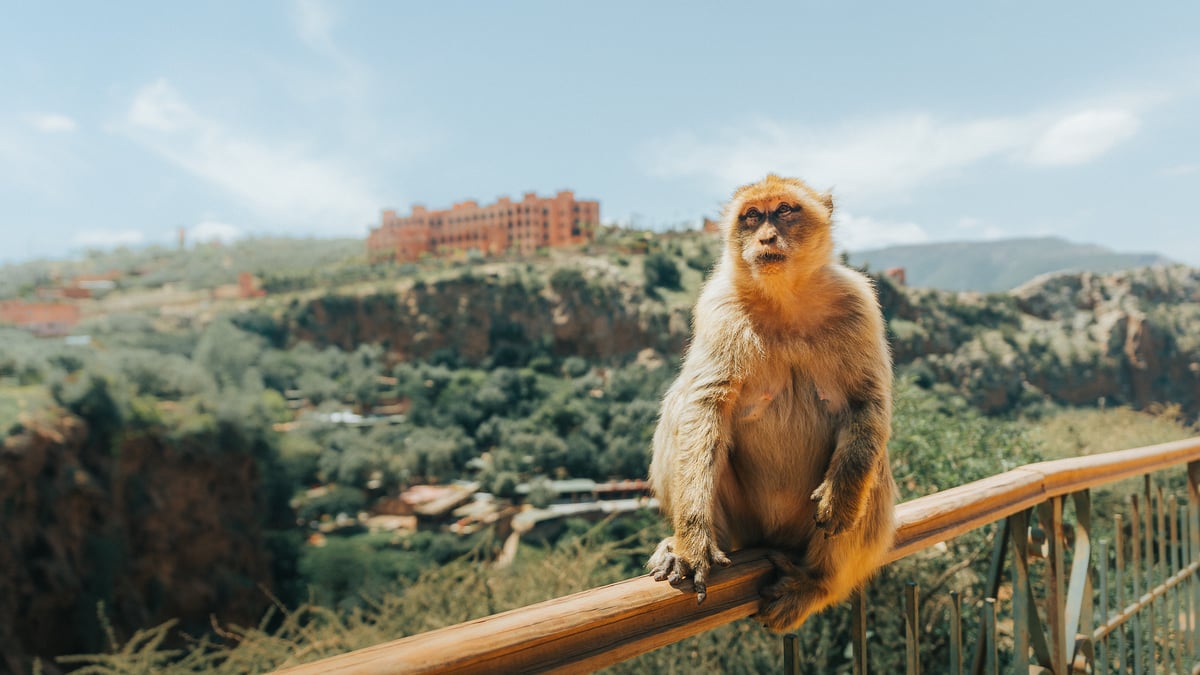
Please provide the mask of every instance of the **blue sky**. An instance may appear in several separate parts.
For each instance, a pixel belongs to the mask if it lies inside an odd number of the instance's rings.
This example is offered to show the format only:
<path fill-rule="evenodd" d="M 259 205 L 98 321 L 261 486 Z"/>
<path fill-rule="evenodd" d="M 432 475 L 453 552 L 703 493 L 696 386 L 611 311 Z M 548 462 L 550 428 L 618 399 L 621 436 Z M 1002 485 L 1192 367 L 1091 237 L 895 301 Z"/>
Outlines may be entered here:
<path fill-rule="evenodd" d="M 828 3 L 304 2 L 8 3 L 0 39 L 0 261 L 73 255 L 87 248 L 171 242 L 181 226 L 195 239 L 259 235 L 364 236 L 382 208 L 443 207 L 455 201 L 567 188 L 600 201 L 603 220 L 663 229 L 713 215 L 735 187 L 772 171 L 801 176 L 838 197 L 838 243 L 856 249 L 899 243 L 1052 234 L 1127 251 L 1154 251 L 1200 266 L 1200 4 Z"/>

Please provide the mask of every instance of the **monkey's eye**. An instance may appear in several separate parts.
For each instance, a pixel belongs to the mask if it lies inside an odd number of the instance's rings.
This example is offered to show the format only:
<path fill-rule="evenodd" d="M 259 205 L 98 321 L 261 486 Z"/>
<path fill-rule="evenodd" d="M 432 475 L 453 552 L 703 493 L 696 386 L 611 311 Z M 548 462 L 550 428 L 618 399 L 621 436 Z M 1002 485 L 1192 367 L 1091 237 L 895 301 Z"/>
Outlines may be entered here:
<path fill-rule="evenodd" d="M 751 225 L 759 223 L 763 218 L 763 214 L 756 208 L 752 207 L 743 214 L 742 219 L 746 224 L 751 224 Z"/>
<path fill-rule="evenodd" d="M 783 216 L 793 212 L 797 209 L 786 203 L 781 203 L 777 208 L 775 213 L 779 216 Z"/>

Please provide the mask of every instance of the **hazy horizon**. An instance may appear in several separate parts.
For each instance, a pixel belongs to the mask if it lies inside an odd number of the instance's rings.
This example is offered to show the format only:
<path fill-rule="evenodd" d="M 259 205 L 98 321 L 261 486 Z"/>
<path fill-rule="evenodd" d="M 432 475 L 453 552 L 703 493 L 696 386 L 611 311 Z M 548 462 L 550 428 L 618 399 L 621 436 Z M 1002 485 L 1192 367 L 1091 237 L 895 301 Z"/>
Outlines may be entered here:
<path fill-rule="evenodd" d="M 869 248 L 839 248 L 838 253 L 844 252 L 859 256 L 879 253 L 958 245 L 970 246 L 984 244 L 1012 242 L 1029 242 L 1041 240 L 1064 242 L 1068 245 L 1082 247 L 1096 247 L 1111 254 L 1128 256 L 1151 255 L 1161 258 L 1168 263 L 1185 263 L 1159 251 L 1145 250 L 1119 250 L 1091 242 L 1078 241 L 1053 235 L 1023 235 L 996 239 L 950 239 L 912 243 L 900 243 Z M 108 246 L 94 246 L 57 255 L 11 260 L 0 259 L 0 270 L 7 266 L 41 262 L 51 263 L 80 261 L 93 254 L 107 255 L 124 249 L 133 252 L 147 250 L 157 247 L 170 251 L 179 248 L 177 241 L 154 241 Z M 185 240 L 185 246 L 190 247 L 201 245 L 229 245 L 243 240 L 250 241 L 261 239 L 330 240 L 361 240 L 365 249 L 365 238 L 345 235 L 291 235 L 276 233 L 242 235 L 233 240 L 225 241 L 219 238 L 201 238 L 197 240 Z"/>

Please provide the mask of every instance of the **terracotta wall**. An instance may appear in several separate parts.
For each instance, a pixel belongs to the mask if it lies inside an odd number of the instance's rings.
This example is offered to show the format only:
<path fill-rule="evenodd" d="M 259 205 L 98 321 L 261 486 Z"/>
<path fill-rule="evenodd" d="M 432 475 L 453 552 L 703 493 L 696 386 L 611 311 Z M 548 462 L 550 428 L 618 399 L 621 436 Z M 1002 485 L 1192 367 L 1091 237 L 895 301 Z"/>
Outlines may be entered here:
<path fill-rule="evenodd" d="M 41 335 L 65 335 L 80 321 L 80 308 L 72 304 L 62 303 L 31 303 L 15 300 L 13 301 L 0 301 L 0 323 L 12 324 Z"/>
<path fill-rule="evenodd" d="M 408 216 L 400 216 L 393 210 L 383 210 L 380 226 L 371 230 L 367 240 L 368 257 L 373 260 L 415 261 L 423 254 L 438 254 L 475 250 L 485 255 L 493 255 L 512 250 L 529 254 L 539 248 L 584 243 L 591 239 L 592 230 L 589 226 L 599 224 L 599 205 L 597 201 L 576 200 L 572 191 L 561 191 L 552 197 L 539 197 L 533 192 L 525 193 L 519 201 L 504 197 L 492 204 L 482 206 L 472 200 L 456 203 L 448 209 L 430 211 L 420 205 L 415 206 Z"/>

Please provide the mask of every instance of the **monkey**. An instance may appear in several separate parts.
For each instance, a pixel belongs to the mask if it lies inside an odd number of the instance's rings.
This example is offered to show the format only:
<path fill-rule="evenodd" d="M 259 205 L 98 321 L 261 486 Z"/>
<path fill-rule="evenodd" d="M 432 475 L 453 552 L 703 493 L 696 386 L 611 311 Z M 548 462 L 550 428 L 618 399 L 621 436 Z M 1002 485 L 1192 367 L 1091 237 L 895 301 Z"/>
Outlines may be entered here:
<path fill-rule="evenodd" d="M 702 290 L 693 313 L 693 334 L 678 375 L 664 396 L 652 443 L 650 485 L 675 533 L 658 544 L 647 565 L 654 580 L 676 584 L 691 576 L 698 603 L 705 599 L 711 568 L 730 564 L 727 551 L 765 546 L 778 578 L 762 589 L 757 619 L 776 633 L 797 629 L 811 614 L 845 598 L 872 575 L 893 543 L 896 490 L 887 451 L 891 422 L 892 363 L 881 312 L 870 278 L 834 260 L 832 234 L 833 197 L 829 192 L 817 192 L 801 180 L 774 175 L 736 190 L 720 222 L 725 247 Z"/>

